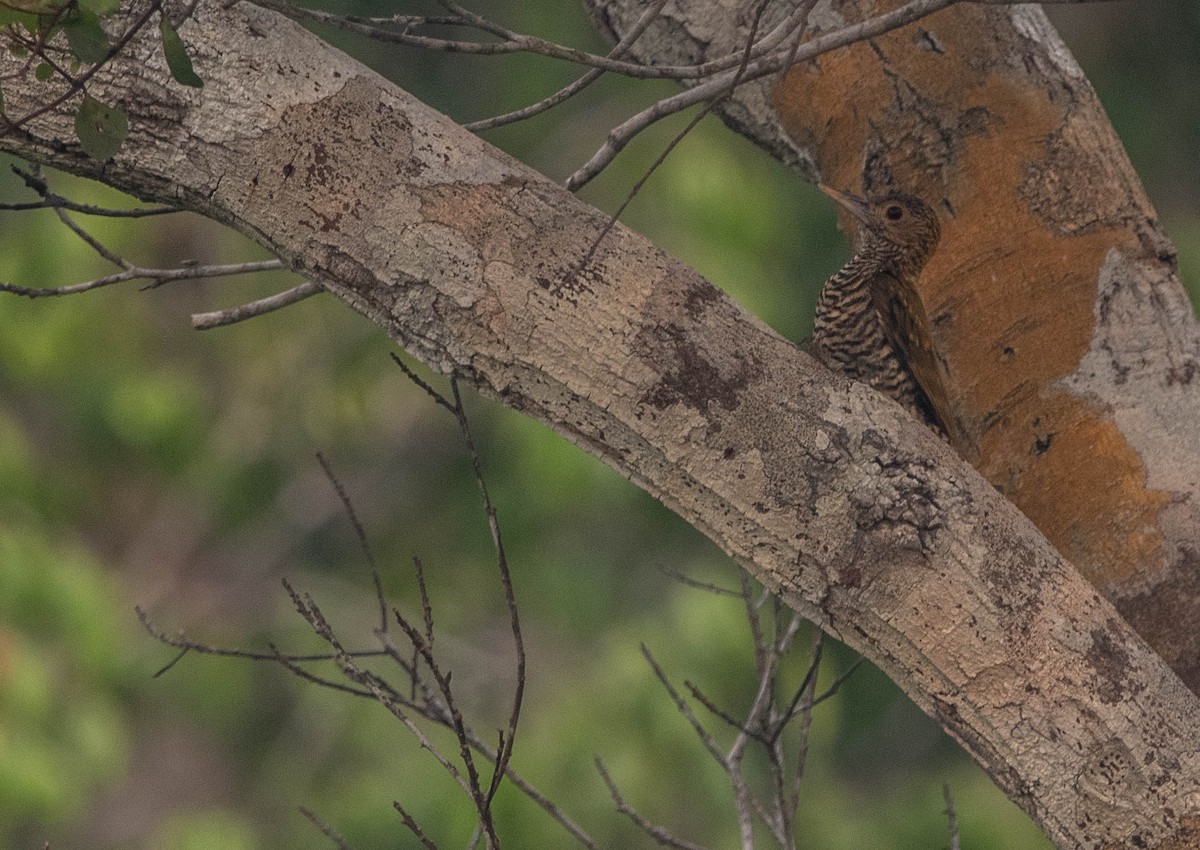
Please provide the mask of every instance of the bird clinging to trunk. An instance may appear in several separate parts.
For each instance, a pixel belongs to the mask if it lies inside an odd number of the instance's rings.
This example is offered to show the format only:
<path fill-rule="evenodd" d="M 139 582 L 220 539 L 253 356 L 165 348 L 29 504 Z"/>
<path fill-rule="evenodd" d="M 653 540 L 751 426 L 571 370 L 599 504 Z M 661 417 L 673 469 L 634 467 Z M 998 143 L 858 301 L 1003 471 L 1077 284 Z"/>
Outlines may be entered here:
<path fill-rule="evenodd" d="M 955 444 L 958 432 L 951 417 L 941 366 L 934 350 L 927 315 L 914 283 L 938 244 L 940 229 L 936 214 L 924 201 L 912 195 L 894 194 L 864 198 L 819 184 L 821 190 L 854 216 L 861 225 L 856 255 L 824 284 L 817 303 L 812 348 L 827 367 L 864 382 L 893 399 Z"/>

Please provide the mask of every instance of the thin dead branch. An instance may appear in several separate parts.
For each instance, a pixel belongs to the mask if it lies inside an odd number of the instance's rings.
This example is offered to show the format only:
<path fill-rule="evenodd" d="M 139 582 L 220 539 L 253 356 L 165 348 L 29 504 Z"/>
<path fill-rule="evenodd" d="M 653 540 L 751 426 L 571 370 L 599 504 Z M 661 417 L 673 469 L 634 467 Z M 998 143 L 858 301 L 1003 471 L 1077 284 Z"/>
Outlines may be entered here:
<path fill-rule="evenodd" d="M 462 13 L 436 19 L 405 16 L 401 25 L 393 28 L 392 19 L 356 18 L 301 7 L 282 0 L 255 0 L 256 4 L 300 21 L 318 23 L 380 41 L 448 52 L 482 55 L 498 55 L 528 53 L 636 78 L 686 80 L 703 79 L 737 66 L 741 60 L 741 50 L 716 59 L 693 65 L 649 65 L 591 53 L 566 45 L 510 30 L 454 4 L 448 5 Z M 436 23 L 440 25 L 454 24 L 478 29 L 500 40 L 494 41 L 474 41 L 440 38 L 417 34 L 412 30 Z M 790 18 L 769 34 L 754 51 L 756 56 L 772 50 L 790 35 Z"/>
<path fill-rule="evenodd" d="M 464 125 L 468 129 L 474 132 L 490 129 L 530 118 L 564 102 L 586 88 L 602 76 L 605 71 L 600 68 L 593 68 L 568 85 L 544 99 L 521 109 Z M 623 56 L 658 16 L 668 0 L 656 0 L 645 11 L 628 33 L 620 40 L 608 54 L 608 58 L 617 59 Z"/>
<path fill-rule="evenodd" d="M 677 850 L 708 850 L 703 846 L 680 839 L 664 828 L 653 823 L 636 811 L 620 792 L 616 784 L 608 772 L 601 759 L 595 758 L 595 765 L 617 806 L 618 811 L 628 817 L 649 836 L 662 846 L 673 848 Z"/>
<path fill-rule="evenodd" d="M 691 588 L 705 591 L 720 596 L 740 597 L 740 592 L 710 582 L 698 580 L 670 567 L 660 566 L 660 570 L 666 575 L 679 583 Z"/>
<path fill-rule="evenodd" d="M 394 801 L 393 806 L 401 816 L 403 823 L 408 828 L 427 850 L 437 850 L 437 845 L 425 835 L 411 815 L 399 802 Z"/>
<path fill-rule="evenodd" d="M 74 219 L 71 213 L 99 216 L 135 218 L 177 212 L 175 207 L 162 207 L 131 210 L 114 210 L 75 203 L 52 192 L 37 167 L 26 170 L 14 166 L 14 170 L 42 199 L 39 203 L 4 205 L 1 209 L 17 210 L 50 209 L 64 226 L 107 263 L 117 267 L 117 272 L 78 283 L 55 287 L 34 287 L 0 281 L 0 291 L 33 299 L 74 295 L 130 281 L 145 281 L 142 290 L 154 289 L 171 282 L 234 276 L 286 269 L 285 263 L 278 259 L 226 264 L 202 264 L 186 261 L 173 268 L 144 267 L 129 260 L 107 246 Z M 234 323 L 280 309 L 323 291 L 318 284 L 306 282 L 288 290 L 235 308 L 192 315 L 192 325 L 198 329 L 206 329 Z"/>
<path fill-rule="evenodd" d="M 14 165 L 11 170 L 21 177 L 27 186 L 39 194 L 42 200 L 36 202 L 16 203 L 0 203 L 0 211 L 16 211 L 20 212 L 44 209 L 59 209 L 91 216 L 123 218 L 144 218 L 182 212 L 181 208 L 173 206 L 148 207 L 129 209 L 114 209 L 76 202 L 52 192 L 36 166 L 26 169 Z"/>
<path fill-rule="evenodd" d="M 570 176 L 564 184 L 569 190 L 576 191 L 599 174 L 634 137 L 659 120 L 715 97 L 728 90 L 735 77 L 743 84 L 784 69 L 786 62 L 797 63 L 810 60 L 832 50 L 883 34 L 962 1 L 958 0 L 913 0 L 895 10 L 814 38 L 800 45 L 766 54 L 749 62 L 740 62 L 733 69 L 710 75 L 705 81 L 675 95 L 663 99 L 641 111 L 611 130 L 605 143 L 588 162 Z"/>
<path fill-rule="evenodd" d="M 388 631 L 387 609 L 377 563 L 348 492 L 323 455 L 318 455 L 319 463 L 337 493 L 373 574 L 377 602 L 385 616 L 375 633 L 383 649 L 364 651 L 348 651 L 336 637 L 333 628 L 312 598 L 297 592 L 285 579 L 284 587 L 301 617 L 330 648 L 328 653 L 302 655 L 281 653 L 274 645 L 269 653 L 219 648 L 160 632 L 139 608 L 138 614 L 143 626 L 153 638 L 180 651 L 160 674 L 176 664 L 188 651 L 275 662 L 307 682 L 380 702 L 446 770 L 473 803 L 479 817 L 479 831 L 489 848 L 500 846 L 490 809 L 503 777 L 508 777 L 516 787 L 558 822 L 586 848 L 597 846 L 588 834 L 510 767 L 526 676 L 525 652 L 511 575 L 497 513 L 483 475 L 482 463 L 456 381 L 451 380 L 452 401 L 415 376 L 400 362 L 411 379 L 455 417 L 469 455 L 491 534 L 517 652 L 517 669 L 513 706 L 506 728 L 498 731 L 496 747 L 489 746 L 466 722 L 456 703 L 449 673 L 434 654 L 434 617 L 421 559 L 414 559 L 422 616 L 420 628 L 412 623 L 395 607 L 390 612 L 414 653 L 407 659 Z M 440 752 L 413 719 L 421 718 L 451 730 L 459 742 L 457 758 L 461 768 Z M 409 679 L 408 697 L 381 676 L 362 666 L 362 660 L 383 657 L 395 662 Z M 333 661 L 351 685 L 309 671 L 300 664 L 309 661 Z M 408 827 L 424 842 L 428 840 L 403 809 L 396 804 Z M 491 776 L 485 779 L 476 766 L 478 756 L 493 765 Z"/>
<path fill-rule="evenodd" d="M 222 277 L 283 269 L 282 263 L 276 260 L 232 264 L 184 266 L 170 269 L 131 266 L 122 272 L 83 282 L 59 287 L 31 287 L 0 281 L 0 291 L 30 298 L 57 297 L 72 295 L 124 282 L 139 280 L 150 280 L 154 286 L 171 281 Z"/>
<path fill-rule="evenodd" d="M 334 844 L 340 850 L 352 850 L 351 846 L 339 835 L 326 824 L 314 813 L 308 808 L 302 806 L 297 808 L 301 814 L 308 820 Z"/>
<path fill-rule="evenodd" d="M 193 314 L 191 318 L 192 328 L 199 330 L 206 330 L 238 323 L 253 318 L 281 309 L 318 294 L 325 290 L 319 284 L 308 281 L 280 293 L 235 307 L 216 311 Z M 274 268 L 283 268 L 281 264 Z"/>
<path fill-rule="evenodd" d="M 74 203 L 51 192 L 45 180 L 35 169 L 25 170 L 14 168 L 17 174 L 42 197 L 42 203 L 29 205 L 9 205 L 10 209 L 27 209 L 45 208 L 53 210 L 59 221 L 104 260 L 119 268 L 119 272 L 79 283 L 56 287 L 32 287 L 0 281 L 0 291 L 31 298 L 67 296 L 130 281 L 148 281 L 143 289 L 152 289 L 169 282 L 240 275 L 281 269 L 285 267 L 279 259 L 229 264 L 206 264 L 185 263 L 173 268 L 142 267 L 126 259 L 105 245 L 72 217 L 71 212 L 92 215 L 137 217 L 177 211 L 167 207 L 128 211 L 110 210 Z"/>
<path fill-rule="evenodd" d="M 946 805 L 944 812 L 947 816 L 950 841 L 950 850 L 960 850 L 960 843 L 957 818 L 955 807 L 949 784 L 943 783 L 943 794 Z"/>
<path fill-rule="evenodd" d="M 826 691 L 818 695 L 816 688 L 823 655 L 824 635 L 815 626 L 801 683 L 780 702 L 781 680 L 786 663 L 795 651 L 796 639 L 805 621 L 773 595 L 744 579 L 738 594 L 749 626 L 757 685 L 750 706 L 743 712 L 733 712 L 721 706 L 692 681 L 684 680 L 690 696 L 734 732 L 734 738 L 726 747 L 706 728 L 646 647 L 641 649 L 654 674 L 682 716 L 730 780 L 742 850 L 753 850 L 755 821 L 764 825 L 781 849 L 796 850 L 795 828 L 814 705 L 831 697 L 859 665 L 861 659 L 836 678 Z M 752 749 L 760 747 L 766 761 L 767 792 L 756 793 L 747 773 L 746 758 Z M 653 835 L 675 836 L 664 828 L 645 822 L 615 790 L 615 783 L 601 771 L 620 810 Z M 729 593 L 720 587 L 713 589 L 721 595 Z M 700 582 L 700 589 L 710 590 Z"/>
<path fill-rule="evenodd" d="M 731 95 L 739 85 L 744 74 L 755 46 L 755 38 L 769 0 L 758 0 L 737 70 L 726 89 L 712 98 L 664 148 L 631 188 L 622 202 L 610 216 L 608 221 L 598 234 L 580 264 L 580 268 L 587 268 L 600 245 L 624 212 L 646 183 L 683 139 L 720 103 Z"/>
<path fill-rule="evenodd" d="M 482 465 L 463 406 L 457 380 L 452 376 L 451 384 L 454 400 L 454 411 L 471 460 L 476 482 L 483 502 L 503 587 L 517 659 L 516 681 L 508 727 L 501 735 L 502 742 L 487 797 L 489 805 L 496 792 L 505 768 L 510 760 L 523 700 L 526 676 L 526 656 L 511 574 L 503 542 L 495 506 L 490 497 L 482 469 Z"/>

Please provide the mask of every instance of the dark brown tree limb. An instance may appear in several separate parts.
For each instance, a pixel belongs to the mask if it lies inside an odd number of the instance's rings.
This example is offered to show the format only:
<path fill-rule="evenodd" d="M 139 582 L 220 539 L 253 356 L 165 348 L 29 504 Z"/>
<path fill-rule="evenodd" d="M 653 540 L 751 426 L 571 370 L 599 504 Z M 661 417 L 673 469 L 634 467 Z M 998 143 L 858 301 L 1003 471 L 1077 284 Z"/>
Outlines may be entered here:
<path fill-rule="evenodd" d="M 367 316 L 426 364 L 467 378 L 484 393 L 538 418 L 621 471 L 715 540 L 791 605 L 877 663 L 970 750 L 997 781 L 1063 847 L 1200 848 L 1200 702 L 1025 517 L 930 433 L 872 390 L 837 379 L 688 269 L 623 227 L 613 229 L 587 268 L 575 269 L 607 218 L 276 14 L 242 4 L 227 10 L 204 2 L 186 30 L 204 90 L 172 86 L 155 40 L 139 39 L 88 86 L 129 111 L 131 134 L 114 162 L 97 164 L 73 148 L 70 110 L 50 109 L 0 146 L 17 154 L 102 179 L 133 194 L 186 207 L 237 227 Z M 6 80 L 5 103 L 18 114 L 47 99 L 43 84 Z"/>

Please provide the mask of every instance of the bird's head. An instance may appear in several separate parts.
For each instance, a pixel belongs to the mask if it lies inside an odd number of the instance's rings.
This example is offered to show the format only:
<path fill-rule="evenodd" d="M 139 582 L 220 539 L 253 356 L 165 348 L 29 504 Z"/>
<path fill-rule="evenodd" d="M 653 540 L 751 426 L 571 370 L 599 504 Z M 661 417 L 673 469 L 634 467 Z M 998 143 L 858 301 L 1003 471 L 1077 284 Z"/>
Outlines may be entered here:
<path fill-rule="evenodd" d="M 929 205 L 916 196 L 894 193 L 880 196 L 862 197 L 834 189 L 819 183 L 817 187 L 855 217 L 863 225 L 858 250 L 862 253 L 875 253 L 908 266 L 915 266 L 912 271 L 919 272 L 937 245 L 940 235 L 940 226 L 937 216 Z"/>

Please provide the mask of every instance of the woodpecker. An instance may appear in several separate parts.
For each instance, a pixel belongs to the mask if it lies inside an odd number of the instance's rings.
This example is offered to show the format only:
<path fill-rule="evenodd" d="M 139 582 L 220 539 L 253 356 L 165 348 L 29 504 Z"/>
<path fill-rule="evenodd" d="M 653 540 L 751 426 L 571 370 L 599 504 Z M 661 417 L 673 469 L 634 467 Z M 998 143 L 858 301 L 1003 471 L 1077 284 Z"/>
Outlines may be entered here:
<path fill-rule="evenodd" d="M 915 284 L 941 237 L 938 219 L 931 207 L 918 197 L 896 193 L 865 198 L 818 184 L 818 188 L 855 217 L 861 226 L 854 257 L 828 279 L 821 290 L 816 309 L 812 349 L 829 368 L 866 383 L 896 401 L 954 445 L 958 441 L 940 364 L 934 350 L 928 318 Z"/>

